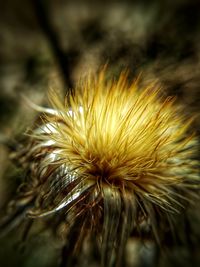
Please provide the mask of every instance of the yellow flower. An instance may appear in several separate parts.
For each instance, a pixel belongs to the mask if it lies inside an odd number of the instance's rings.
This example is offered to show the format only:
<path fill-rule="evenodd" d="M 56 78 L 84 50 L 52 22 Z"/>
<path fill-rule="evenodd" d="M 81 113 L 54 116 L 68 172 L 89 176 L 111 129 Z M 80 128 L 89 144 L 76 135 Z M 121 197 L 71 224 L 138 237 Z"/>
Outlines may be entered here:
<path fill-rule="evenodd" d="M 192 195 L 198 186 L 199 181 L 195 156 L 197 152 L 197 141 L 193 134 L 188 134 L 191 121 L 186 120 L 181 109 L 174 104 L 175 100 L 172 96 L 164 99 L 160 95 L 160 90 L 151 85 L 147 88 L 139 89 L 137 81 L 128 84 L 126 72 L 122 73 L 118 80 L 106 81 L 104 70 L 98 76 L 91 75 L 77 86 L 74 95 L 69 97 L 68 101 L 62 101 L 55 92 L 50 92 L 51 109 L 40 108 L 44 113 L 42 117 L 43 123 L 34 130 L 30 137 L 30 143 L 26 151 L 24 158 L 31 172 L 31 178 L 27 180 L 27 187 L 25 192 L 32 191 L 34 196 L 32 201 L 33 205 L 28 210 L 28 215 L 32 217 L 40 217 L 63 212 L 70 227 L 81 218 L 78 242 L 82 240 L 91 232 L 97 233 L 97 238 L 101 245 L 102 259 L 102 266 L 110 266 L 114 260 L 120 265 L 120 260 L 128 238 L 133 230 L 143 222 L 149 224 L 156 239 L 159 243 L 159 229 L 158 224 L 163 217 L 169 218 L 184 206 L 192 199 Z"/>

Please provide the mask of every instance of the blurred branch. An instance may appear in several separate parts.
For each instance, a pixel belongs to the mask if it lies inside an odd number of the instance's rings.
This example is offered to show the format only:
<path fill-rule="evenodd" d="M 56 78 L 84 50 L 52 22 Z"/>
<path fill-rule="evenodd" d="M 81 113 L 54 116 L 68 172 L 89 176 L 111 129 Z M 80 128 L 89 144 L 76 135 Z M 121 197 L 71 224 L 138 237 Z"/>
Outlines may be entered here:
<path fill-rule="evenodd" d="M 43 32 L 46 36 L 47 40 L 48 40 L 54 55 L 58 63 L 59 68 L 61 73 L 63 77 L 64 82 L 67 87 L 67 92 L 68 94 L 72 93 L 73 83 L 71 79 L 70 62 L 69 57 L 69 53 L 65 53 L 61 47 L 58 36 L 52 25 L 48 12 L 47 5 L 44 0 L 30 0 L 32 1 L 39 24 Z"/>

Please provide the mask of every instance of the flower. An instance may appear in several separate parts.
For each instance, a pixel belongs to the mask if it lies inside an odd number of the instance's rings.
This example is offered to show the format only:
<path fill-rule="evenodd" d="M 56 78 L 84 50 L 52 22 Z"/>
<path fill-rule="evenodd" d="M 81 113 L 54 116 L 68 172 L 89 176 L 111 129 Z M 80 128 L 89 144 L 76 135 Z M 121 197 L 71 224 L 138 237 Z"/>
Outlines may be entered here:
<path fill-rule="evenodd" d="M 89 77 L 77 86 L 75 94 L 70 96 L 67 101 L 62 101 L 54 90 L 50 92 L 50 101 L 53 108 L 37 108 L 43 112 L 42 123 L 33 130 L 29 137 L 29 143 L 18 155 L 24 167 L 29 170 L 29 175 L 21 192 L 21 196 L 31 196 L 29 200 L 32 204 L 26 209 L 26 214 L 30 217 L 35 218 L 54 214 L 71 227 L 79 220 L 79 234 L 76 241 L 81 243 L 88 234 L 94 231 L 101 246 L 102 260 L 102 266 L 110 266 L 114 262 L 120 265 L 120 260 L 128 238 L 133 230 L 138 227 L 144 222 L 149 224 L 156 239 L 159 243 L 159 232 L 163 218 L 170 218 L 185 206 L 193 198 L 193 194 L 198 186 L 199 181 L 195 156 L 197 152 L 197 144 L 196 137 L 188 132 L 193 120 L 187 120 L 180 108 L 175 105 L 175 98 L 171 97 L 164 99 L 160 96 L 161 91 L 153 85 L 143 89 L 139 89 L 138 82 L 127 83 L 127 72 L 122 73 L 118 80 L 106 81 L 104 70 L 98 75 Z M 64 219 L 60 214 L 65 214 Z"/>

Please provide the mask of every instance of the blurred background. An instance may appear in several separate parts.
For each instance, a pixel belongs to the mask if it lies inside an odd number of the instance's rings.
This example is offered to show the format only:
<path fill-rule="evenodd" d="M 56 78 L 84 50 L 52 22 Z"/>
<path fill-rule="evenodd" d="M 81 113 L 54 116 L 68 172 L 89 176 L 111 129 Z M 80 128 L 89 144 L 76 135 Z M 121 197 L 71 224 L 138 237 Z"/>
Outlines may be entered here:
<path fill-rule="evenodd" d="M 137 77 L 140 73 L 142 81 L 145 85 L 155 79 L 165 95 L 177 95 L 177 102 L 184 107 L 187 116 L 197 115 L 193 126 L 198 134 L 200 130 L 200 115 L 199 111 L 200 101 L 200 6 L 199 0 L 150 1 L 146 0 L 130 1 L 100 1 L 31 0 L 8 0 L 1 1 L 0 16 L 0 207 L 2 211 L 15 192 L 17 186 L 23 178 L 23 172 L 9 161 L 9 150 L 6 144 L 11 140 L 20 138 L 23 134 L 33 123 L 38 114 L 25 104 L 23 95 L 38 105 L 48 106 L 47 92 L 50 87 L 59 88 L 66 94 L 75 86 L 77 81 L 91 71 L 95 72 L 107 62 L 109 75 L 116 76 L 125 68 L 129 69 L 131 79 Z M 194 207 L 188 211 L 189 225 L 185 228 L 180 226 L 179 232 L 186 234 L 185 242 L 171 246 L 169 250 L 164 252 L 154 246 L 154 244 L 131 240 L 127 250 L 126 267 L 179 266 L 200 266 L 200 226 L 199 203 Z M 17 229 L 0 239 L 0 266 L 5 267 L 19 266 L 24 267 L 36 266 L 41 267 L 60 266 L 60 243 L 51 234 L 48 230 L 43 230 L 38 233 L 38 229 L 33 229 L 28 239 L 22 241 L 20 229 Z M 97 262 L 93 261 L 90 266 L 99 266 Z M 81 266 L 88 266 L 84 262 Z"/>

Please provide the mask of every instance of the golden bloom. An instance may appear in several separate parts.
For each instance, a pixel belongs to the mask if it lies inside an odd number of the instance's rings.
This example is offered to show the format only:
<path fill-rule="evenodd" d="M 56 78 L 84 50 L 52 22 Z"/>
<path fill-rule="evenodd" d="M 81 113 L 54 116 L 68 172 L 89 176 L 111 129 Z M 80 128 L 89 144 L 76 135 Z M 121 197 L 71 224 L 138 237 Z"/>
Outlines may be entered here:
<path fill-rule="evenodd" d="M 101 247 L 103 266 L 109 266 L 114 261 L 119 264 L 121 256 L 127 240 L 133 230 L 144 222 L 149 224 L 155 237 L 159 243 L 159 229 L 157 225 L 163 217 L 169 218 L 189 201 L 198 183 L 197 162 L 194 158 L 197 152 L 196 138 L 188 131 L 191 121 L 186 120 L 179 107 L 174 104 L 175 99 L 171 97 L 164 99 L 160 95 L 160 91 L 152 85 L 144 89 L 139 89 L 137 81 L 128 84 L 126 73 L 122 73 L 118 80 L 106 81 L 103 70 L 98 76 L 91 76 L 85 81 L 79 84 L 75 91 L 75 95 L 69 97 L 68 101 L 62 101 L 55 92 L 50 92 L 50 101 L 53 108 L 43 108 L 42 122 L 31 134 L 29 144 L 21 154 L 21 162 L 30 170 L 25 189 L 20 193 L 26 195 L 31 192 L 30 202 L 32 203 L 26 211 L 27 215 L 33 217 L 47 216 L 51 214 L 65 214 L 64 220 L 71 226 L 79 220 L 80 233 L 77 242 L 81 242 L 90 232 L 95 232 Z"/>

